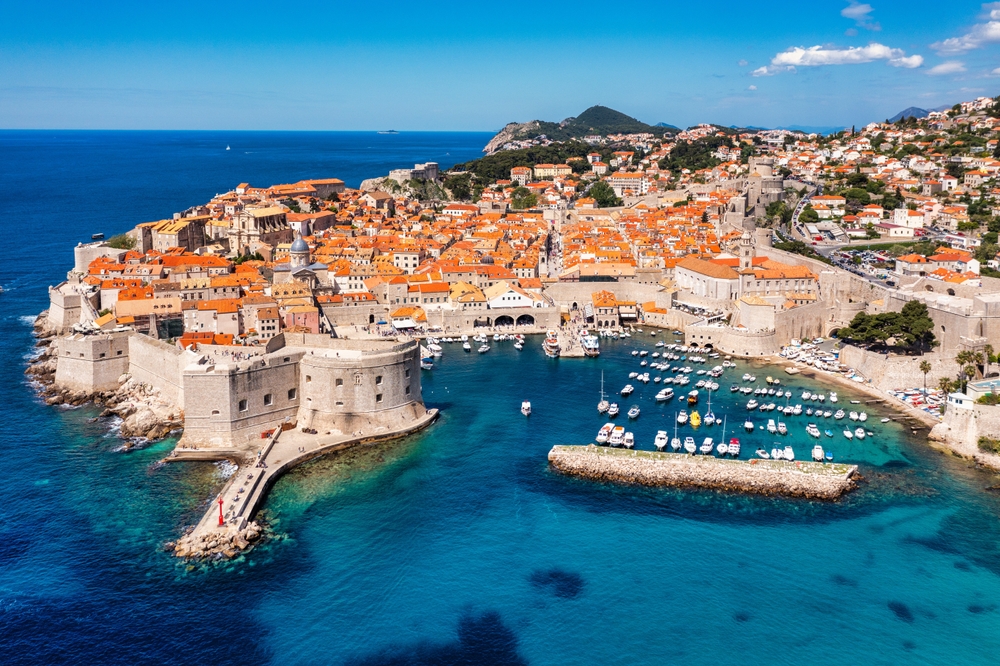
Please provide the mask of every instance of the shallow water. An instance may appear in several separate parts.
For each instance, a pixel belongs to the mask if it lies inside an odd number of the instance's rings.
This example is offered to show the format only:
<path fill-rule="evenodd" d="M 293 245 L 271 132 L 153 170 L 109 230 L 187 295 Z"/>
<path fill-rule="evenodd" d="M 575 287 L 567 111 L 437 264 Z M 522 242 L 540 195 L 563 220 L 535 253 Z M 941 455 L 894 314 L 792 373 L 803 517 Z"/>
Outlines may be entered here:
<path fill-rule="evenodd" d="M 223 481 L 225 469 L 208 463 L 159 465 L 172 440 L 126 453 L 94 409 L 48 408 L 33 398 L 21 374 L 31 349 L 30 316 L 45 306 L 45 287 L 67 268 L 66 241 L 80 237 L 98 217 L 99 204 L 77 199 L 84 222 L 72 217 L 70 204 L 55 196 L 53 210 L 33 212 L 23 187 L 1 204 L 19 220 L 55 225 L 54 237 L 0 265 L 4 329 L 0 344 L 8 359 L 0 389 L 6 417 L 0 511 L 0 651 L 4 663 L 453 663 L 608 664 L 995 663 L 1000 643 L 1000 500 L 982 490 L 996 479 L 930 450 L 899 424 L 867 421 L 876 436 L 861 443 L 826 437 L 839 460 L 858 462 L 867 482 L 838 504 L 597 484 L 553 474 L 545 455 L 555 443 L 588 443 L 604 421 L 596 412 L 602 369 L 608 392 L 617 391 L 640 366 L 628 353 L 640 343 L 651 350 L 653 338 L 604 343 L 600 359 L 546 360 L 535 337 L 521 353 L 504 341 L 482 356 L 449 344 L 435 370 L 422 373 L 425 402 L 442 410 L 441 420 L 419 436 L 319 459 L 279 480 L 264 509 L 275 537 L 236 563 L 190 571 L 159 548 L 199 516 Z M 758 444 L 789 441 L 804 460 L 813 442 L 803 433 L 808 417 L 790 417 L 787 438 L 740 431 L 746 399 L 727 390 L 745 370 L 742 364 L 722 377 L 712 408 L 742 440 L 745 456 Z M 656 429 L 672 431 L 676 400 L 659 407 L 652 400 L 660 385 L 633 383 L 638 392 L 620 405 L 640 404 L 644 412 L 632 425 L 640 448 L 651 449 Z M 118 176 L 98 159 L 90 175 L 110 191 Z M 793 402 L 812 380 L 780 376 L 793 389 Z M 534 412 L 529 419 L 519 413 L 520 401 L 531 400 Z M 840 404 L 849 411 L 851 394 L 840 389 Z M 125 208 L 143 193 L 122 195 Z M 721 425 L 698 432 L 719 436 Z"/>

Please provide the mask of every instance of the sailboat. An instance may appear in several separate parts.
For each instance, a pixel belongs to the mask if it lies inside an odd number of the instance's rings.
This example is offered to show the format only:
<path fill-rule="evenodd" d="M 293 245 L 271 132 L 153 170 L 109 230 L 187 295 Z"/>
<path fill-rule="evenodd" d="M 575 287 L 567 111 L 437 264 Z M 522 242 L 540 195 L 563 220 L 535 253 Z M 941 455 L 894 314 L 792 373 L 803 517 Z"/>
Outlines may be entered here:
<path fill-rule="evenodd" d="M 678 438 L 677 433 L 678 421 L 675 416 L 675 431 L 674 436 L 670 442 L 670 446 L 673 451 L 679 451 L 681 447 L 681 440 Z"/>
<path fill-rule="evenodd" d="M 604 381 L 603 372 L 602 370 L 601 389 L 600 396 L 601 398 L 597 407 L 599 413 L 604 413 L 608 411 L 610 404 L 605 398 L 604 385 Z"/>
<path fill-rule="evenodd" d="M 232 150 L 231 149 L 229 145 L 227 145 L 225 150 L 228 151 Z"/>
<path fill-rule="evenodd" d="M 717 420 L 715 416 L 711 410 L 711 401 L 712 393 L 713 392 L 709 391 L 708 410 L 704 418 L 704 422 L 706 426 L 710 426 L 714 424 Z"/>

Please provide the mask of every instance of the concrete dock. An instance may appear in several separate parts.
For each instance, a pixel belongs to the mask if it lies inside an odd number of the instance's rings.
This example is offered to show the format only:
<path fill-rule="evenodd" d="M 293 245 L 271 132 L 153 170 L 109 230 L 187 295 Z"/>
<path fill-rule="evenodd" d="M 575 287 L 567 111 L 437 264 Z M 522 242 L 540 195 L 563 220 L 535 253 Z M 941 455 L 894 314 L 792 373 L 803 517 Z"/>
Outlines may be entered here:
<path fill-rule="evenodd" d="M 581 446 L 554 446 L 548 454 L 550 465 L 561 473 L 595 480 L 655 486 L 691 487 L 767 495 L 775 495 L 834 500 L 857 486 L 852 477 L 857 473 L 857 465 L 803 461 L 745 460 L 718 458 L 712 456 L 609 448 L 592 445 Z"/>
<path fill-rule="evenodd" d="M 246 546 L 245 534 L 259 532 L 250 522 L 262 504 L 268 491 L 282 474 L 297 465 L 317 457 L 348 448 L 407 436 L 429 426 L 438 417 L 438 409 L 429 409 L 422 417 L 400 429 L 342 435 L 311 435 L 297 430 L 275 431 L 261 450 L 258 459 L 250 464 L 241 464 L 191 533 L 177 541 L 174 552 L 183 557 L 204 557 L 218 552 L 230 557 Z M 168 459 L 172 461 L 200 459 L 195 451 Z M 222 498 L 223 525 L 219 526 L 219 502 Z"/>

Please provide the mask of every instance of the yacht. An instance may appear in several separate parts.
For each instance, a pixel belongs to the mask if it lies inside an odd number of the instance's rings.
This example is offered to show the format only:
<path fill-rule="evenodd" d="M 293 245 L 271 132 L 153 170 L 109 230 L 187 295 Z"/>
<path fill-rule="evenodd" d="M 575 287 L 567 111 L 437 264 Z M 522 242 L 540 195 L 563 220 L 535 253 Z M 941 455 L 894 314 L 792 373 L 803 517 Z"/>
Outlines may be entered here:
<path fill-rule="evenodd" d="M 769 419 L 766 428 L 768 433 L 775 434 L 777 431 L 776 425 L 774 419 Z"/>
<path fill-rule="evenodd" d="M 597 443 L 603 444 L 607 443 L 612 431 L 614 427 L 613 423 L 608 423 L 602 426 L 597 435 L 596 438 Z"/>
<path fill-rule="evenodd" d="M 523 401 L 521 405 L 521 413 L 526 416 L 529 416 L 531 413 L 531 403 L 528 401 Z"/>
<path fill-rule="evenodd" d="M 594 335 L 588 335 L 583 337 L 582 341 L 581 341 L 584 354 L 589 357 L 598 357 L 600 354 L 600 349 L 599 338 Z"/>
<path fill-rule="evenodd" d="M 864 429 L 860 427 L 859 427 L 855 429 L 854 434 L 855 437 L 860 440 L 865 438 L 866 434 Z"/>
<path fill-rule="evenodd" d="M 761 447 L 757 449 L 755 453 L 759 458 L 764 459 L 769 459 L 770 456 L 766 449 Z"/>
<path fill-rule="evenodd" d="M 628 396 L 634 392 L 634 388 L 631 384 L 627 384 L 622 390 L 621 388 L 620 394 L 624 397 Z"/>
<path fill-rule="evenodd" d="M 554 358 L 559 356 L 560 348 L 557 333 L 553 330 L 549 330 L 543 343 L 543 350 L 547 357 Z"/>
<path fill-rule="evenodd" d="M 785 460 L 792 461 L 794 460 L 794 452 L 791 446 L 785 446 L 783 452 L 783 457 Z"/>
<path fill-rule="evenodd" d="M 746 408 L 748 411 L 752 411 L 758 407 L 758 402 L 754 399 L 752 399 L 747 402 Z"/>
<path fill-rule="evenodd" d="M 658 402 L 668 401 L 673 397 L 674 393 L 672 389 L 668 387 L 663 389 L 656 394 L 655 399 Z"/>
<path fill-rule="evenodd" d="M 682 410 L 677 414 L 676 420 L 678 424 L 683 425 L 687 423 L 689 419 L 688 414 L 686 410 Z"/>
<path fill-rule="evenodd" d="M 707 455 L 712 453 L 714 447 L 713 444 L 713 439 L 710 437 L 706 437 L 703 442 L 699 449 L 701 453 Z"/>
<path fill-rule="evenodd" d="M 849 419 L 853 421 L 857 421 L 859 418 L 858 412 L 852 411 L 849 414 Z"/>
<path fill-rule="evenodd" d="M 698 390 L 693 390 L 688 393 L 687 403 L 691 405 L 697 404 L 698 400 Z"/>
<path fill-rule="evenodd" d="M 811 423 L 807 425 L 807 433 L 812 436 L 817 438 L 821 436 L 821 434 L 818 428 L 815 424 Z"/>
<path fill-rule="evenodd" d="M 729 446 L 725 442 L 721 442 L 716 445 L 716 451 L 720 457 L 723 457 L 729 453 Z"/>
<path fill-rule="evenodd" d="M 865 422 L 868 418 L 868 417 L 867 413 L 862 411 L 863 412 L 859 412 L 858 416 L 858 420 L 861 422 Z"/>
<path fill-rule="evenodd" d="M 843 431 L 843 435 L 848 439 L 853 439 L 853 434 L 851 430 L 850 429 L 846 429 Z"/>
<path fill-rule="evenodd" d="M 609 446 L 618 446 L 622 444 L 624 439 L 625 431 L 624 427 L 620 426 L 615 426 L 612 431 L 608 441 Z"/>
<path fill-rule="evenodd" d="M 779 421 L 777 424 L 777 430 L 780 435 L 786 435 L 787 433 L 787 427 L 785 423 Z"/>
<path fill-rule="evenodd" d="M 601 387 L 600 396 L 600 400 L 597 407 L 599 413 L 603 413 L 607 412 L 610 406 L 609 402 L 606 399 L 604 389 L 604 381 L 603 372 L 602 370 Z"/>
<path fill-rule="evenodd" d="M 840 420 L 844 418 L 845 417 L 845 413 L 843 409 L 838 409 L 834 416 L 835 419 Z"/>
<path fill-rule="evenodd" d="M 690 454 L 694 454 L 697 449 L 695 441 L 693 437 L 687 436 L 689 437 L 685 437 L 683 447 L 686 452 Z"/>
<path fill-rule="evenodd" d="M 814 461 L 819 462 L 823 462 L 825 455 L 825 453 L 821 445 L 818 444 L 813 447 L 812 452 L 812 457 Z"/>
<path fill-rule="evenodd" d="M 662 451 L 666 447 L 668 443 L 668 439 L 666 431 L 658 430 L 654 440 L 654 444 L 657 450 Z"/>
<path fill-rule="evenodd" d="M 609 417 L 613 418 L 617 416 L 620 412 L 619 407 L 616 403 L 610 403 L 607 413 Z"/>
<path fill-rule="evenodd" d="M 478 349 L 477 351 L 482 354 L 487 352 L 490 350 L 490 346 L 486 344 L 482 344 Z"/>
<path fill-rule="evenodd" d="M 837 393 L 831 391 L 829 395 L 829 401 L 833 403 L 839 402 L 838 401 Z"/>
<path fill-rule="evenodd" d="M 629 419 L 633 419 L 637 418 L 640 414 L 640 409 L 637 405 L 633 405 L 628 411 L 627 415 Z"/>
<path fill-rule="evenodd" d="M 729 455 L 735 458 L 739 456 L 741 448 L 741 445 L 739 439 L 734 437 L 730 439 L 728 447 L 728 451 Z"/>
<path fill-rule="evenodd" d="M 625 433 L 622 444 L 625 448 L 632 449 L 634 446 L 634 434 L 630 431 Z"/>
<path fill-rule="evenodd" d="M 467 341 L 463 343 L 463 350 L 467 352 L 471 352 L 472 347 Z"/>
<path fill-rule="evenodd" d="M 744 428 L 749 432 L 753 432 L 754 428 L 754 424 L 749 420 L 750 419 L 746 420 L 744 424 Z"/>

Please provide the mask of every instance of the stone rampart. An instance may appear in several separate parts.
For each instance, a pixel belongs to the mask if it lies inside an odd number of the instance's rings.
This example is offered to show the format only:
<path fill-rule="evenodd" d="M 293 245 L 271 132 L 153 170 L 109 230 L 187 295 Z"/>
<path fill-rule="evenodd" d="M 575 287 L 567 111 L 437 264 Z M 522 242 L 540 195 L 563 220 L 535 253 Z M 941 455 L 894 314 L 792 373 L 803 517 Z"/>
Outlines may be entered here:
<path fill-rule="evenodd" d="M 128 371 L 137 382 L 149 384 L 157 388 L 163 398 L 178 406 L 184 405 L 184 387 L 182 375 L 183 369 L 199 357 L 195 353 L 182 351 L 174 345 L 140 334 L 134 334 L 129 338 L 128 353 Z"/>
<path fill-rule="evenodd" d="M 657 306 L 665 308 L 670 307 L 670 292 L 666 292 L 658 285 L 624 281 L 620 282 L 558 282 L 549 286 L 544 290 L 544 294 L 557 304 L 571 309 L 575 303 L 581 311 L 587 303 L 592 303 L 592 295 L 597 292 L 606 291 L 613 292 L 618 300 L 634 301 L 640 303 L 655 301 Z"/>
<path fill-rule="evenodd" d="M 61 387 L 88 393 L 116 390 L 119 386 L 119 378 L 129 370 L 129 339 L 133 334 L 126 332 L 117 332 L 88 335 L 75 334 L 59 338 L 54 342 L 58 350 L 55 378 L 55 384 Z"/>
<path fill-rule="evenodd" d="M 941 423 L 934 426 L 929 435 L 929 440 L 943 444 L 960 456 L 972 459 L 991 468 L 1000 470 L 1000 456 L 981 451 L 978 447 L 978 441 L 981 436 L 1000 440 L 1000 406 L 977 405 L 968 410 L 948 405 Z"/>
<path fill-rule="evenodd" d="M 935 388 L 942 377 L 954 379 L 958 369 L 953 357 L 936 352 L 918 356 L 891 355 L 862 349 L 853 345 L 844 345 L 840 352 L 839 359 L 842 364 L 854 369 L 857 373 L 870 380 L 872 385 L 881 390 L 916 388 L 924 386 L 924 377 L 919 368 L 922 361 L 930 362 L 932 368 L 926 377 L 928 388 Z"/>

